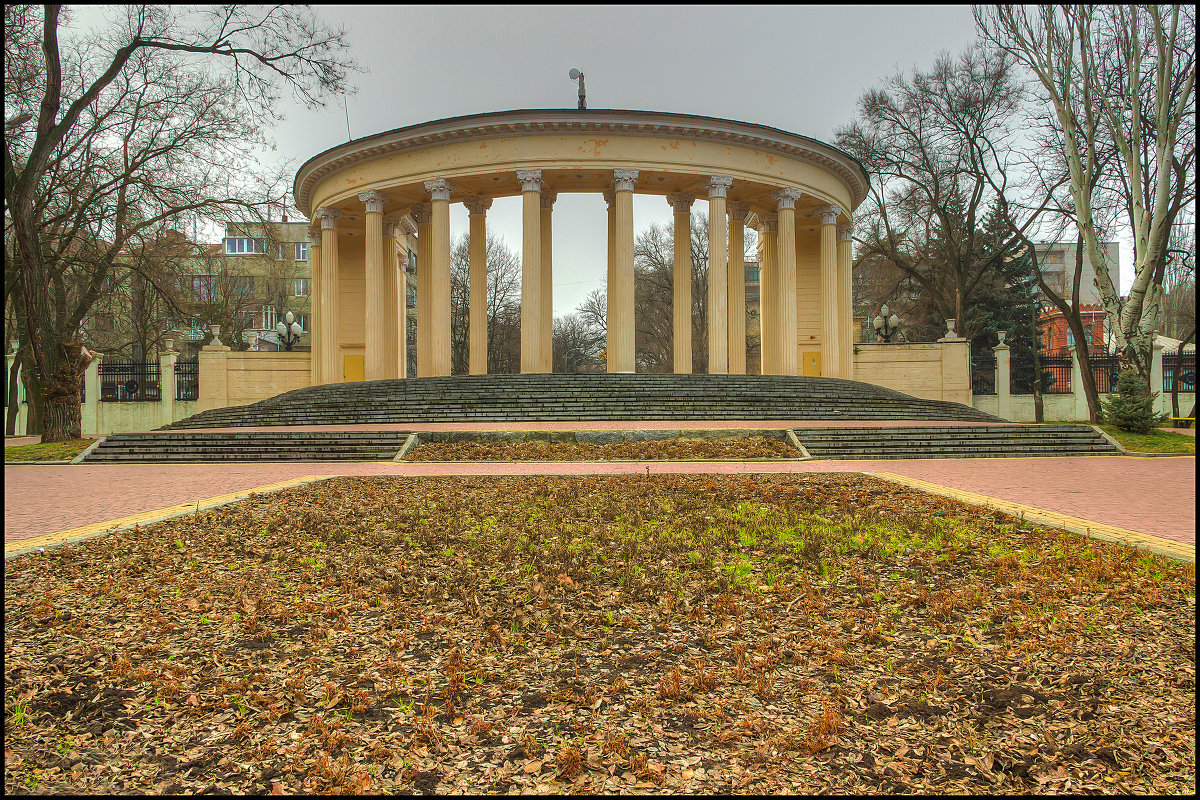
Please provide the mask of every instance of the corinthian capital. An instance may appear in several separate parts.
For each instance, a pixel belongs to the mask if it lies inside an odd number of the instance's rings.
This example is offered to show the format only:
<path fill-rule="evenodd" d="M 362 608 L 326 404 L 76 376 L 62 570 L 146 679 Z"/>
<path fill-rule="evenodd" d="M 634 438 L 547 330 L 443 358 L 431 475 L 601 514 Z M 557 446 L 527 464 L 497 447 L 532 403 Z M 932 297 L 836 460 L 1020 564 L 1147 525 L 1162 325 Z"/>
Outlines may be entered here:
<path fill-rule="evenodd" d="M 853 229 L 853 223 L 845 223 L 837 225 L 837 239 L 840 241 L 852 241 Z"/>
<path fill-rule="evenodd" d="M 421 203 L 411 207 L 410 212 L 414 220 L 417 225 L 424 225 L 431 224 L 432 218 L 432 207 L 431 203 Z"/>
<path fill-rule="evenodd" d="M 723 198 L 727 196 L 728 189 L 732 186 L 733 180 L 732 176 L 712 175 L 709 179 L 706 185 L 708 189 L 708 196 L 710 199 L 715 198 Z"/>
<path fill-rule="evenodd" d="M 607 205 L 611 210 L 615 202 L 615 191 L 611 189 L 605 189 L 602 194 L 603 197 Z"/>
<path fill-rule="evenodd" d="M 727 210 L 729 217 L 731 223 L 744 223 L 749 212 L 750 208 L 750 203 L 738 201 L 728 203 Z"/>
<path fill-rule="evenodd" d="M 403 226 L 400 218 L 395 216 L 387 215 L 382 218 L 384 235 L 396 238 L 402 238 L 404 234 Z"/>
<path fill-rule="evenodd" d="M 814 214 L 819 217 L 822 225 L 832 225 L 836 224 L 836 220 L 841 208 L 832 204 L 814 209 Z"/>
<path fill-rule="evenodd" d="M 438 177 L 424 181 L 424 186 L 427 192 L 429 192 L 432 200 L 444 201 L 448 201 L 451 193 L 454 188 L 453 183 L 442 177 Z"/>
<path fill-rule="evenodd" d="M 758 225 L 760 233 L 776 232 L 778 220 L 777 215 L 772 213 L 758 214 Z"/>
<path fill-rule="evenodd" d="M 543 209 L 551 209 L 557 199 L 558 193 L 556 190 L 550 189 L 544 189 L 541 191 L 540 202 L 540 207 Z"/>
<path fill-rule="evenodd" d="M 463 199 L 463 203 L 471 215 L 484 214 L 491 206 L 493 202 L 492 198 L 479 195 L 472 195 Z"/>
<path fill-rule="evenodd" d="M 322 230 L 330 229 L 337 230 L 337 220 L 346 213 L 343 210 L 335 208 L 323 208 L 317 210 L 316 216 L 319 218 Z"/>
<path fill-rule="evenodd" d="M 800 198 L 802 194 L 799 190 L 789 187 L 785 187 L 779 189 L 772 193 L 772 199 L 777 203 L 777 210 L 794 209 L 796 200 Z"/>
<path fill-rule="evenodd" d="M 388 194 L 374 190 L 369 191 L 358 194 L 358 198 L 360 202 L 364 203 L 365 209 L 367 213 L 382 213 L 384 205 L 389 198 Z"/>
<path fill-rule="evenodd" d="M 540 192 L 542 187 L 543 181 L 542 170 L 538 169 L 531 169 L 527 170 L 516 170 L 518 181 L 521 183 L 523 192 L 535 191 Z"/>
<path fill-rule="evenodd" d="M 320 227 L 312 226 L 307 229 L 307 232 L 309 237 L 310 247 L 321 247 L 321 232 Z"/>
<path fill-rule="evenodd" d="M 614 179 L 614 191 L 634 191 L 639 174 L 639 170 L 625 169 L 616 169 L 613 171 Z"/>
<path fill-rule="evenodd" d="M 666 199 L 676 213 L 682 214 L 689 213 L 695 199 L 692 195 L 681 192 L 676 192 L 671 194 L 667 195 Z"/>

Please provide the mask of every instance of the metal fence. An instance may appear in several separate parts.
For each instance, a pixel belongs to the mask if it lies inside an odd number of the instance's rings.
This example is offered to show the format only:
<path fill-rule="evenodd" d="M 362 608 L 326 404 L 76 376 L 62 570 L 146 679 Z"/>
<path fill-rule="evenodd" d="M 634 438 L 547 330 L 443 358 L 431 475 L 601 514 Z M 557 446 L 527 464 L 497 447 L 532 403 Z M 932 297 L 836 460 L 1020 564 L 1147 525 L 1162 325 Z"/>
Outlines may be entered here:
<path fill-rule="evenodd" d="M 178 360 L 175 364 L 176 388 L 176 400 L 198 400 L 199 379 L 198 356 L 192 358 Z"/>
<path fill-rule="evenodd" d="M 1096 386 L 1097 393 L 1103 394 L 1115 391 L 1116 385 L 1120 370 L 1119 357 L 1114 355 L 1093 355 L 1090 360 L 1091 369 Z"/>
<path fill-rule="evenodd" d="M 157 402 L 161 400 L 160 366 L 157 361 L 141 362 L 106 356 L 99 365 L 100 402 L 140 402 L 144 401 Z"/>
<path fill-rule="evenodd" d="M 971 373 L 972 393 L 980 395 L 993 395 L 997 393 L 995 380 L 996 376 L 996 361 L 994 353 L 989 350 L 971 357 Z"/>
<path fill-rule="evenodd" d="M 1053 356 L 1045 355 L 1039 357 L 1041 371 L 1040 380 L 1040 389 L 1043 394 L 1071 394 L 1071 356 Z M 1012 394 L 1033 394 L 1035 382 L 1033 355 L 1013 357 L 1010 362 L 1010 390 Z"/>
<path fill-rule="evenodd" d="M 1177 391 L 1182 392 L 1195 392 L 1196 380 L 1196 355 L 1194 351 L 1182 353 L 1163 353 L 1163 392 L 1168 393 L 1172 392 L 1176 374 L 1178 376 L 1178 384 Z"/>

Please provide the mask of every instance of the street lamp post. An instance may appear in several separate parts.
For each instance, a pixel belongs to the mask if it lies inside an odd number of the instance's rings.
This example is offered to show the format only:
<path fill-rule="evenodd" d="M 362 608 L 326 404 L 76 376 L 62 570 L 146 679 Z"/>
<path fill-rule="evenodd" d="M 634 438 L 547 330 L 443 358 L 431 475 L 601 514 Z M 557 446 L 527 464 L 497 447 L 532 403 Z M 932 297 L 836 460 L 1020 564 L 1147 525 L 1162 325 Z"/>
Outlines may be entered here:
<path fill-rule="evenodd" d="M 873 327 L 878 336 L 886 343 L 890 342 L 891 337 L 896 333 L 900 325 L 900 321 L 897 315 L 893 313 L 889 314 L 889 309 L 886 303 L 880 308 L 880 314 L 875 317 L 873 321 Z"/>
<path fill-rule="evenodd" d="M 294 321 L 294 315 L 290 310 L 286 312 L 284 320 L 278 322 L 276 326 L 276 332 L 286 351 L 292 351 L 294 346 L 301 339 L 302 329 L 299 323 Z"/>

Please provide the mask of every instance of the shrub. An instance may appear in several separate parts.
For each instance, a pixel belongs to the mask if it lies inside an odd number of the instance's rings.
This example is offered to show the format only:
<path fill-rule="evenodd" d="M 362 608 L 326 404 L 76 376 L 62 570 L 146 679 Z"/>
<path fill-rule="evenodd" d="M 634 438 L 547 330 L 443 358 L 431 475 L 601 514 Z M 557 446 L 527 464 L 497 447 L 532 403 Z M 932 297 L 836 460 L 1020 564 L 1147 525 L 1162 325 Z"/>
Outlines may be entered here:
<path fill-rule="evenodd" d="M 1104 420 L 1122 430 L 1134 433 L 1148 433 L 1166 419 L 1166 415 L 1159 415 L 1154 412 L 1153 404 L 1159 393 L 1151 392 L 1135 370 L 1124 370 L 1119 374 L 1115 394 L 1108 400 L 1103 402 Z"/>

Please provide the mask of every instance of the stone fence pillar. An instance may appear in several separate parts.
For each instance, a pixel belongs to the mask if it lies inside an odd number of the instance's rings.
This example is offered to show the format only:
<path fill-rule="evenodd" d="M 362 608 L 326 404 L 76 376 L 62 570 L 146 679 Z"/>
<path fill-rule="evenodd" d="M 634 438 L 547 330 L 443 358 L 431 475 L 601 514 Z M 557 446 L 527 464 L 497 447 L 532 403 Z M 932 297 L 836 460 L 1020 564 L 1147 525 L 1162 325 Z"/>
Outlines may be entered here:
<path fill-rule="evenodd" d="M 1090 420 L 1090 414 L 1082 374 L 1082 366 L 1076 345 L 1072 344 L 1068 347 L 1070 353 L 1071 361 L 1071 388 L 1073 400 L 1073 414 L 1075 420 Z"/>
<path fill-rule="evenodd" d="M 228 368 L 227 361 L 231 348 L 222 344 L 218 339 L 219 327 L 213 326 L 213 342 L 203 347 L 198 359 L 199 382 L 198 401 L 198 411 L 204 411 L 216 408 L 224 408 L 228 406 Z"/>
<path fill-rule="evenodd" d="M 100 386 L 99 371 L 101 362 L 103 358 L 103 353 L 92 352 L 93 359 L 84 371 L 84 399 L 81 417 L 81 430 L 84 435 L 101 433 L 99 428 Z"/>
<path fill-rule="evenodd" d="M 1010 347 L 1004 343 L 1002 339 L 998 345 L 992 348 L 995 355 L 995 388 L 997 396 L 997 416 L 1006 420 L 1012 420 L 1011 395 L 1011 376 Z"/>
<path fill-rule="evenodd" d="M 173 349 L 173 340 L 167 339 L 165 343 L 165 348 L 159 355 L 161 396 L 160 407 L 161 425 L 170 425 L 174 420 L 174 409 L 177 392 L 175 365 L 179 354 Z"/>
<path fill-rule="evenodd" d="M 1154 403 L 1154 410 L 1159 413 L 1167 413 L 1170 409 L 1170 400 L 1169 393 L 1164 392 L 1163 344 L 1156 335 L 1152 344 L 1152 350 L 1150 384 L 1150 392 L 1159 394 Z M 1176 380 L 1178 375 L 1173 376 Z M 1177 368 L 1176 373 L 1180 372 Z"/>

